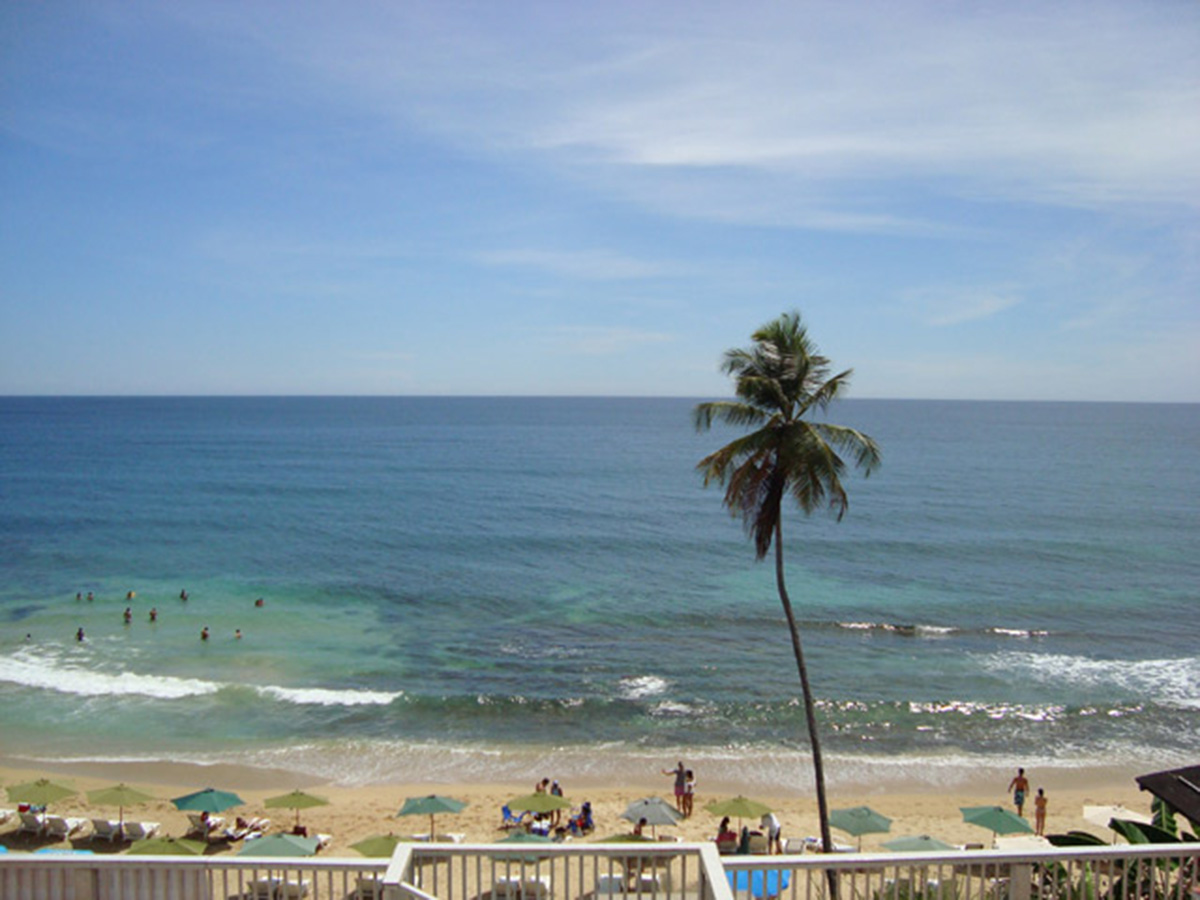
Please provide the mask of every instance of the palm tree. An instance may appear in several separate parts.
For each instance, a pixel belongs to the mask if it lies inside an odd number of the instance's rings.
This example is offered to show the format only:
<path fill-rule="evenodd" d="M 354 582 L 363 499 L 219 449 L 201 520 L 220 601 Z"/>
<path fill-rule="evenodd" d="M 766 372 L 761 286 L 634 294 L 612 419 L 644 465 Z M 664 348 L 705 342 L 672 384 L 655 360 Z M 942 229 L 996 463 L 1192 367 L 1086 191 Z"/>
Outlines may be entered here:
<path fill-rule="evenodd" d="M 805 419 L 811 412 L 822 411 L 847 388 L 852 369 L 829 377 L 829 360 L 821 355 L 808 335 L 798 312 L 791 312 L 763 326 L 752 335 L 753 347 L 726 351 L 722 369 L 735 379 L 737 400 L 701 403 L 694 410 L 696 430 L 708 430 L 714 421 L 755 430 L 735 440 L 699 462 L 706 486 L 714 480 L 726 486 L 724 503 L 733 516 L 740 516 L 755 544 L 757 560 L 765 558 L 774 542 L 776 584 L 788 625 L 801 685 L 813 761 L 822 843 L 827 852 L 832 849 L 821 752 L 814 703 L 799 632 L 785 583 L 782 528 L 782 502 L 790 494 L 807 516 L 823 505 L 836 512 L 839 522 L 849 505 L 841 480 L 846 464 L 839 452 L 851 455 L 855 466 L 868 475 L 880 462 L 880 450 L 872 438 L 854 429 Z"/>

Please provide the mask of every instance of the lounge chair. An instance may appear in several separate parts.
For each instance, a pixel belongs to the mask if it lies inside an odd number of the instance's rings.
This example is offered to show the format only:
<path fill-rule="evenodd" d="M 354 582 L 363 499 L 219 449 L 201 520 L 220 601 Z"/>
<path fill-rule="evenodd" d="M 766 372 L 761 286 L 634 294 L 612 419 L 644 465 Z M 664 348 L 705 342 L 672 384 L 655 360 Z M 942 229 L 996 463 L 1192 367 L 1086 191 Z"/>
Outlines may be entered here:
<path fill-rule="evenodd" d="M 207 841 L 215 833 L 221 833 L 225 821 L 223 817 L 217 816 L 210 816 L 206 818 L 199 814 L 188 813 L 190 827 L 185 836 L 197 836 Z"/>
<path fill-rule="evenodd" d="M 383 900 L 384 894 L 384 886 L 379 876 L 359 876 L 354 887 L 344 900 Z"/>
<path fill-rule="evenodd" d="M 89 819 L 83 818 L 52 816 L 47 816 L 45 822 L 45 832 L 47 836 L 62 839 L 66 839 L 80 831 L 87 825 Z"/>
<path fill-rule="evenodd" d="M 240 895 L 241 900 L 275 900 L 277 888 L 281 885 L 280 878 L 264 878 L 252 881 L 248 884 L 246 892 Z"/>
<path fill-rule="evenodd" d="M 36 836 L 42 835 L 46 828 L 46 820 L 44 814 L 31 812 L 19 812 L 20 823 L 17 830 L 16 834 L 32 834 Z"/>
<path fill-rule="evenodd" d="M 622 895 L 627 892 L 627 886 L 625 876 L 613 873 L 601 873 L 597 875 L 595 894 L 599 896 Z"/>
<path fill-rule="evenodd" d="M 92 818 L 92 840 L 106 840 L 111 843 L 117 842 L 123 840 L 121 823 L 117 821 L 100 818 Z"/>
<path fill-rule="evenodd" d="M 504 876 L 497 877 L 494 883 L 492 894 L 494 900 L 547 900 L 551 894 L 551 881 L 549 876 L 534 876 L 530 875 L 523 879 L 517 876 L 510 877 Z"/>
<path fill-rule="evenodd" d="M 756 855 L 766 855 L 769 851 L 768 839 L 766 835 L 760 834 L 750 834 L 748 844 L 748 853 Z"/>
<path fill-rule="evenodd" d="M 529 815 L 529 811 L 523 811 L 518 815 L 514 815 L 508 805 L 504 805 L 501 810 L 502 814 L 502 822 L 500 828 L 505 829 L 511 829 L 517 827 L 524 827 L 524 820 Z"/>
<path fill-rule="evenodd" d="M 8 821 L 15 813 L 15 811 L 11 809 L 0 809 L 0 825 Z"/>
<path fill-rule="evenodd" d="M 237 841 L 242 840 L 249 840 L 263 836 L 270 827 L 271 822 L 269 818 L 253 817 L 248 820 L 238 819 L 233 828 L 224 828 L 223 835 L 226 839 Z"/>
<path fill-rule="evenodd" d="M 143 840 L 151 837 L 157 833 L 160 827 L 160 823 L 154 822 L 126 821 L 124 824 L 124 833 L 126 838 L 131 841 Z"/>

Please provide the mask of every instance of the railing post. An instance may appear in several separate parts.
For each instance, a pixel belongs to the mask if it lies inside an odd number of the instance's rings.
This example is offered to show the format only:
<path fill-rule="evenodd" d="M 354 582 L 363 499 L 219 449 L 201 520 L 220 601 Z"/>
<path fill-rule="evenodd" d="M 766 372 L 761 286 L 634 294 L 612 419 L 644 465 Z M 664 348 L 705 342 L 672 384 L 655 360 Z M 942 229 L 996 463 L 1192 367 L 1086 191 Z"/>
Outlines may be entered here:
<path fill-rule="evenodd" d="M 1031 900 L 1032 865 L 1025 863 L 1017 863 L 1010 868 L 1009 893 L 1009 900 Z"/>

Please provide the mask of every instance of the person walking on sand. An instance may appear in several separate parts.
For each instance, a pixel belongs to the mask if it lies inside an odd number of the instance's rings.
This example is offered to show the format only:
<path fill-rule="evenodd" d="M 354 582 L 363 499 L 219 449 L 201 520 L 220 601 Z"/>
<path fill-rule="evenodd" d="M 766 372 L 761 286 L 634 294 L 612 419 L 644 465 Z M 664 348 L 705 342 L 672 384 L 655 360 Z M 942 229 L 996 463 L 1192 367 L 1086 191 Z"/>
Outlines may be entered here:
<path fill-rule="evenodd" d="M 1025 798 L 1029 790 L 1029 784 L 1025 774 L 1024 768 L 1018 768 L 1017 774 L 1010 782 L 1008 789 L 1013 795 L 1013 800 L 1018 816 L 1023 816 L 1023 809 Z"/>
<path fill-rule="evenodd" d="M 1035 813 L 1035 834 L 1038 836 L 1044 836 L 1047 807 L 1047 799 L 1043 789 L 1039 788 L 1034 799 Z"/>
<path fill-rule="evenodd" d="M 684 797 L 686 786 L 686 770 L 683 762 L 679 761 L 676 768 L 669 770 L 661 770 L 661 774 L 668 776 L 674 776 L 674 793 L 676 809 L 679 813 L 684 813 Z"/>

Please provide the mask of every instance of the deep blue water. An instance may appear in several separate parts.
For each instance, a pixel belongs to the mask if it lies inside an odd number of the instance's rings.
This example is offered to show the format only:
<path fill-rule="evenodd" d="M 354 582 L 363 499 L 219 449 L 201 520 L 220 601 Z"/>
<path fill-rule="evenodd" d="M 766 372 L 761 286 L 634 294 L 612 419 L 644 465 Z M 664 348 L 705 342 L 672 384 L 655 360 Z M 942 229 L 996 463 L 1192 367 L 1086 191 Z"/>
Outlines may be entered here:
<path fill-rule="evenodd" d="M 703 489 L 694 463 L 733 434 L 693 432 L 688 399 L 471 398 L 143 399 L 0 398 L 0 731 L 3 751 L 51 757 L 235 759 L 301 767 L 333 777 L 430 776 L 555 754 L 577 768 L 601 765 L 597 758 L 655 757 L 802 759 L 805 741 L 794 666 L 769 563 L 757 563 L 739 524 L 722 509 L 720 488 Z M 829 751 L 848 765 L 1002 764 L 1016 757 L 1062 764 L 1193 760 L 1200 751 L 1200 407 L 1193 405 L 982 403 L 849 400 L 831 409 L 829 419 L 865 429 L 883 446 L 884 465 L 872 478 L 849 477 L 850 509 L 842 522 L 792 513 L 785 520 L 789 586 L 800 615 Z M 358 775 L 339 768 L 352 746 Z"/>

